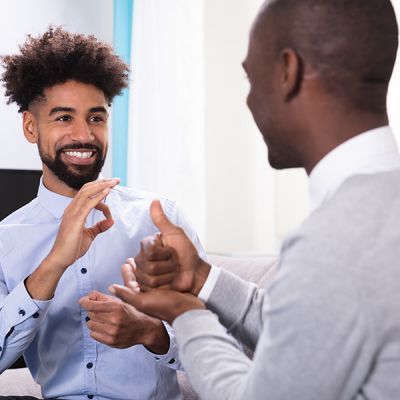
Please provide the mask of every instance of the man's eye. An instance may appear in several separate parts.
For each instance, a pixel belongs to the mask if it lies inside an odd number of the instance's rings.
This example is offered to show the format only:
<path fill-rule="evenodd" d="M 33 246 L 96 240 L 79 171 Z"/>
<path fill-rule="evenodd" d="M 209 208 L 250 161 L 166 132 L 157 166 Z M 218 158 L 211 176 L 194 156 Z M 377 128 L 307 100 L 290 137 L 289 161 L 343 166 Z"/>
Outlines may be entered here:
<path fill-rule="evenodd" d="M 67 122 L 71 120 L 71 117 L 68 115 L 63 115 L 56 118 L 57 121 Z"/>
<path fill-rule="evenodd" d="M 90 121 L 95 123 L 99 123 L 104 121 L 104 118 L 100 116 L 97 115 L 95 116 L 90 117 L 89 121 L 90 119 Z"/>

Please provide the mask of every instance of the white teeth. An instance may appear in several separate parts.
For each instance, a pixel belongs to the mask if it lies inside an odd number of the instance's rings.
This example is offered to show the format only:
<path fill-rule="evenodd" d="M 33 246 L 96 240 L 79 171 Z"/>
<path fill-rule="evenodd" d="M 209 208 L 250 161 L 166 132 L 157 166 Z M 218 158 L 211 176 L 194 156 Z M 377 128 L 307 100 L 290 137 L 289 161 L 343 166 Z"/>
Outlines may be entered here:
<path fill-rule="evenodd" d="M 65 154 L 71 157 L 75 157 L 84 159 L 85 158 L 90 158 L 93 154 L 93 152 L 75 152 L 69 151 L 71 152 L 65 152 Z"/>

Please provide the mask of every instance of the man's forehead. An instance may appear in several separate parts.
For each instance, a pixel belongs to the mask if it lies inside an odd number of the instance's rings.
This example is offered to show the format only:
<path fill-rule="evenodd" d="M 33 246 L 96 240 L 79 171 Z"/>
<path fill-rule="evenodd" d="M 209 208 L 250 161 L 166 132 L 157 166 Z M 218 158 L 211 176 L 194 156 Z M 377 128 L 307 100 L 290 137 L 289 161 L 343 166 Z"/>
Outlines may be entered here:
<path fill-rule="evenodd" d="M 89 109 L 94 107 L 98 107 L 102 106 L 107 109 L 108 107 L 108 103 L 103 92 L 93 85 L 76 82 L 69 83 L 58 84 L 47 88 L 43 91 L 43 95 L 39 97 L 35 103 L 39 106 L 53 107 L 54 106 L 74 108 L 85 108 Z"/>

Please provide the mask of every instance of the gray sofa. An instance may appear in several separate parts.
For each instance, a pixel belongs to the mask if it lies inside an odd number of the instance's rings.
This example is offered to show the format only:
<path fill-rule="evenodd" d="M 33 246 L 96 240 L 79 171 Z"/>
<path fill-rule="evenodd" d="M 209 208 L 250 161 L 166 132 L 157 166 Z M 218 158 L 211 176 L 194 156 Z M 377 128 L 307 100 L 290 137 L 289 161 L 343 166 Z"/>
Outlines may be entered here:
<path fill-rule="evenodd" d="M 271 278 L 275 271 L 276 267 L 276 258 L 271 256 L 244 258 L 210 255 L 209 261 L 214 264 L 231 271 L 246 280 L 256 283 L 260 286 L 263 286 L 267 280 Z M 0 395 L 28 395 L 40 398 L 41 396 L 40 386 L 34 382 L 27 368 L 21 368 L 19 369 L 10 369 L 4 372 L 0 377 Z M 183 400 L 196 400 L 197 396 L 193 391 L 187 378 L 184 372 L 178 372 L 178 378 L 182 394 Z"/>

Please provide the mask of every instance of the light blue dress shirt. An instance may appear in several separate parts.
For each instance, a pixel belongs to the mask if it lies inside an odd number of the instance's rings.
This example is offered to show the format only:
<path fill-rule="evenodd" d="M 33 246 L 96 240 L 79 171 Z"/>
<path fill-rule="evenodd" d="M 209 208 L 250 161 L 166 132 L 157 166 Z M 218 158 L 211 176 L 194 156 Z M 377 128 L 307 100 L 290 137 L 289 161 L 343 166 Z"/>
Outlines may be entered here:
<path fill-rule="evenodd" d="M 122 283 L 121 266 L 127 258 L 138 254 L 141 239 L 157 232 L 149 216 L 149 207 L 154 195 L 117 186 L 108 196 L 106 201 L 116 222 L 110 230 L 98 236 L 86 254 L 67 269 L 60 281 L 53 299 L 49 301 L 40 301 L 32 299 L 25 289 L 24 280 L 34 271 L 49 252 L 55 239 L 64 210 L 72 200 L 46 189 L 41 182 L 37 198 L 5 219 L 0 224 L 0 371 L 7 369 L 22 353 L 35 380 L 42 386 L 43 397 L 69 399 L 179 399 L 180 395 L 176 377 L 176 370 L 179 366 L 177 345 L 171 328 L 167 326 L 170 337 L 170 348 L 167 354 L 159 356 L 149 352 L 142 344 L 126 349 L 114 349 L 90 338 L 86 322 L 86 314 L 77 301 L 94 289 L 108 294 L 108 286 L 113 283 Z M 182 226 L 204 257 L 204 253 L 195 233 L 178 210 L 174 202 L 164 198 L 162 203 L 167 216 L 176 224 Z M 89 227 L 105 217 L 99 210 L 92 210 L 87 219 Z"/>

